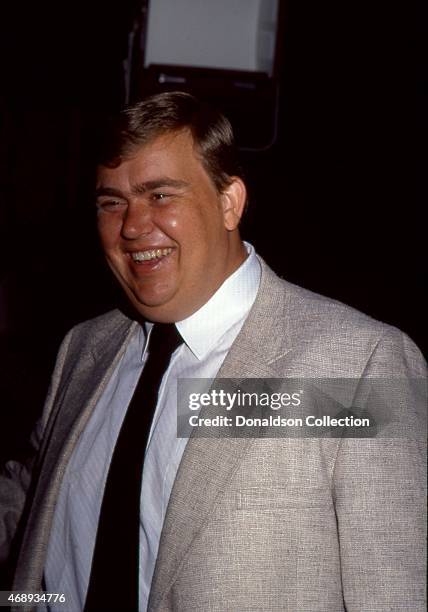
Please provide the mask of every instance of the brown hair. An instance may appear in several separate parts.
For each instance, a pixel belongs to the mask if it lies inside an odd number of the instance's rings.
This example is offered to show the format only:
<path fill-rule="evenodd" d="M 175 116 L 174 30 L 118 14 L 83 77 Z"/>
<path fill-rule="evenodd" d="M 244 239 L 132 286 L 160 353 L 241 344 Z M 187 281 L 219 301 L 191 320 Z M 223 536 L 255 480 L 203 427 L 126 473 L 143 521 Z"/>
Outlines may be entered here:
<path fill-rule="evenodd" d="M 103 131 L 98 159 L 100 164 L 109 167 L 116 167 L 122 160 L 132 156 L 136 149 L 165 133 L 188 129 L 191 133 L 203 165 L 218 191 L 222 192 L 231 181 L 232 176 L 242 176 L 242 170 L 238 160 L 231 124 L 222 113 L 200 101 L 188 93 L 177 91 L 153 95 L 121 111 Z"/>

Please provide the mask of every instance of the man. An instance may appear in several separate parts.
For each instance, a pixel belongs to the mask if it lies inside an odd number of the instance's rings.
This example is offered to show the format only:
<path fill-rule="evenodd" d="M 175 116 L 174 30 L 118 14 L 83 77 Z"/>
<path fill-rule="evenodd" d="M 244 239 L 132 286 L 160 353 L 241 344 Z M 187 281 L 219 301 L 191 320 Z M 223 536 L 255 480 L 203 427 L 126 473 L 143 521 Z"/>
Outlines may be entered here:
<path fill-rule="evenodd" d="M 234 152 L 232 131 L 226 119 L 185 93 L 175 92 L 152 97 L 123 112 L 120 124 L 109 133 L 97 175 L 98 228 L 107 263 L 127 296 L 132 312 L 114 311 L 73 328 L 61 346 L 42 420 L 35 435 L 36 460 L 27 466 L 10 463 L 2 481 L 2 548 L 7 550 L 27 501 L 13 589 L 64 594 L 67 610 L 96 609 L 94 575 L 104 580 L 106 599 L 118 589 L 114 579 L 124 560 L 102 549 L 104 539 L 127 533 L 127 488 L 118 496 L 111 479 L 117 451 L 141 380 L 153 354 L 151 339 L 157 329 L 177 328 L 181 343 L 172 353 L 161 378 L 139 486 L 137 588 L 126 609 L 177 611 L 351 611 L 424 610 L 423 456 L 414 387 L 425 375 L 425 365 L 417 349 L 405 335 L 356 311 L 280 280 L 240 237 L 238 227 L 246 202 L 246 190 Z M 182 379 L 359 379 L 406 380 L 405 434 L 376 439 L 329 437 L 234 438 L 229 435 L 177 438 L 176 381 Z M 109 485 L 121 520 L 105 519 Z M 123 608 L 104 603 L 99 610 Z"/>

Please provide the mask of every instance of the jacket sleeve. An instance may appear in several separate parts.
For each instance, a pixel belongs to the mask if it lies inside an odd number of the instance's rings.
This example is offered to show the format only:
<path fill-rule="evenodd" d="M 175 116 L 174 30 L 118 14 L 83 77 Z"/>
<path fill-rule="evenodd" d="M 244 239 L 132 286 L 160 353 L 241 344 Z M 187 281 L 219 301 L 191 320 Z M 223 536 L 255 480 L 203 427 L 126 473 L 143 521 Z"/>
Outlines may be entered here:
<path fill-rule="evenodd" d="M 28 454 L 25 460 L 19 461 L 11 460 L 6 463 L 0 472 L 0 567 L 5 565 L 9 557 L 13 541 L 25 506 L 26 496 L 30 486 L 33 472 L 42 443 L 44 433 L 55 398 L 59 388 L 64 363 L 72 334 L 72 330 L 64 339 L 59 351 L 42 415 L 35 427 L 30 439 L 30 446 Z"/>
<path fill-rule="evenodd" d="M 384 404 L 396 414 L 375 439 L 342 439 L 335 463 L 333 489 L 339 536 L 344 604 L 348 612 L 373 611 L 422 612 L 426 610 L 425 595 L 425 553 L 426 531 L 425 505 L 426 495 L 426 442 L 425 429 L 426 391 L 426 367 L 422 356 L 409 338 L 397 330 L 391 328 L 378 342 L 366 366 L 364 380 L 370 379 L 376 386 L 381 380 L 384 393 Z M 370 412 L 370 397 L 367 406 Z"/>

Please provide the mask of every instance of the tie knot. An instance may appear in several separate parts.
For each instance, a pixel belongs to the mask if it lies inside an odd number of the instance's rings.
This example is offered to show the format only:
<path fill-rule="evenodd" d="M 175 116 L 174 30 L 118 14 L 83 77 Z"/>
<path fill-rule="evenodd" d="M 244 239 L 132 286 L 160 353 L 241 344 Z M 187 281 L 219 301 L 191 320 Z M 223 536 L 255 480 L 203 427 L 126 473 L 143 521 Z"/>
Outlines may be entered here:
<path fill-rule="evenodd" d="M 149 341 L 149 352 L 153 352 L 153 350 L 159 351 L 164 355 L 171 355 L 175 350 L 183 341 L 183 340 L 174 323 L 156 323 L 152 328 Z"/>

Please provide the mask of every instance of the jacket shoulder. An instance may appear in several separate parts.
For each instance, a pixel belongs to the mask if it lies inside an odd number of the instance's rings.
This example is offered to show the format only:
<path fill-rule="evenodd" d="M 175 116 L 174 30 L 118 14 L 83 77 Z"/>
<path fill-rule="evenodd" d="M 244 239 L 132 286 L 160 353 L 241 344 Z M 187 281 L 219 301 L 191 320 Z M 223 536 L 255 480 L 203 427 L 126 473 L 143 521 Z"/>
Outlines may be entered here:
<path fill-rule="evenodd" d="M 286 329 L 295 346 L 307 357 L 311 355 L 315 360 L 318 355 L 320 369 L 329 368 L 332 372 L 342 375 L 364 369 L 372 355 L 376 355 L 376 361 L 386 366 L 379 368 L 378 375 L 383 375 L 384 370 L 391 374 L 401 375 L 404 371 L 411 371 L 417 375 L 425 374 L 425 361 L 419 350 L 411 339 L 398 328 L 377 320 L 366 314 L 337 300 L 324 296 L 286 281 L 278 276 L 263 263 L 261 290 L 265 295 L 261 300 L 269 304 L 278 329 Z"/>
<path fill-rule="evenodd" d="M 72 343 L 78 342 L 80 346 L 97 344 L 101 339 L 115 335 L 122 330 L 125 330 L 131 326 L 132 321 L 118 309 L 114 309 L 98 316 L 84 321 L 77 324 L 71 328 L 66 337 L 70 337 Z"/>

